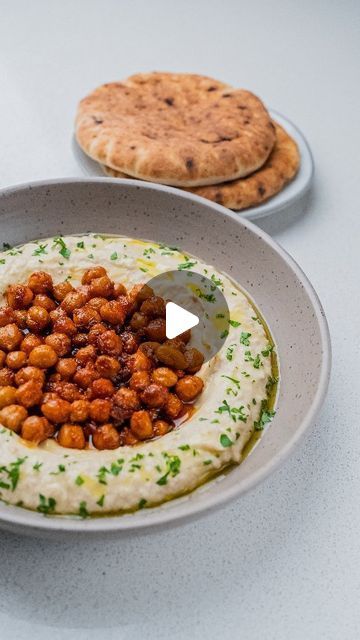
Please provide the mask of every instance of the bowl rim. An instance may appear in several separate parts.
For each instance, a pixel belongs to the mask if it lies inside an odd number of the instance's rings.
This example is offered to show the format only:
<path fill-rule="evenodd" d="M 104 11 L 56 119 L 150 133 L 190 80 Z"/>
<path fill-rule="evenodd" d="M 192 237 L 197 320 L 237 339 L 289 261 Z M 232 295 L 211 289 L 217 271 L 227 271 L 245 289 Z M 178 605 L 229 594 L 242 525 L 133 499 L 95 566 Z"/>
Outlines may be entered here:
<path fill-rule="evenodd" d="M 321 367 L 318 386 L 312 402 L 300 424 L 296 432 L 285 446 L 265 464 L 244 481 L 240 489 L 236 484 L 214 495 L 211 491 L 202 494 L 202 499 L 199 504 L 190 500 L 183 504 L 187 506 L 178 513 L 156 507 L 152 508 L 151 520 L 133 521 L 133 516 L 107 516 L 84 520 L 71 517 L 43 517 L 32 511 L 5 505 L 0 512 L 0 527 L 15 528 L 21 533 L 47 532 L 60 533 L 110 533 L 125 534 L 130 531 L 145 532 L 161 527 L 172 526 L 189 521 L 224 506 L 230 501 L 250 491 L 277 469 L 291 455 L 314 421 L 324 401 L 329 383 L 331 367 L 331 343 L 328 323 L 321 303 L 313 286 L 302 269 L 290 254 L 269 235 L 249 220 L 218 204 L 191 193 L 179 190 L 174 187 L 136 180 L 104 177 L 68 177 L 32 181 L 16 184 L 0 189 L 0 199 L 17 192 L 46 187 L 77 184 L 105 184 L 120 188 L 124 186 L 158 191 L 168 193 L 180 198 L 207 206 L 255 233 L 258 237 L 281 257 L 292 270 L 303 286 L 312 303 L 320 334 L 322 354 Z M 19 531 L 18 527 L 24 527 L 24 531 Z"/>

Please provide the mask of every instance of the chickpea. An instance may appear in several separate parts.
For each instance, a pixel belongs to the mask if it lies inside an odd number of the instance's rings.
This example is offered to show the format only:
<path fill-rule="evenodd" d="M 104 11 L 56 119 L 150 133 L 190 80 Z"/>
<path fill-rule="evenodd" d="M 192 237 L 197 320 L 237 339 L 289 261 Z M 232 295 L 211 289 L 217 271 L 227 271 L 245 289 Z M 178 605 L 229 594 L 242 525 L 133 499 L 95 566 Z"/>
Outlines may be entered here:
<path fill-rule="evenodd" d="M 54 427 L 50 424 L 46 418 L 37 416 L 28 416 L 24 421 L 21 428 L 21 435 L 25 440 L 33 442 L 37 444 L 41 442 L 54 435 L 55 431 Z"/>
<path fill-rule="evenodd" d="M 106 303 L 107 303 L 107 299 L 102 297 L 93 297 L 88 301 L 87 306 L 99 312 L 101 307 Z"/>
<path fill-rule="evenodd" d="M 41 345 L 36 347 L 30 352 L 29 357 L 29 364 L 36 367 L 44 368 L 48 368 L 53 366 L 57 363 L 58 357 L 56 353 L 52 347 L 48 345 Z"/>
<path fill-rule="evenodd" d="M 83 389 L 89 388 L 94 380 L 100 376 L 95 369 L 94 366 L 90 363 L 83 368 L 78 370 L 75 374 L 73 378 L 74 383 Z"/>
<path fill-rule="evenodd" d="M 109 379 L 103 378 L 99 378 L 94 380 L 91 386 L 91 398 L 110 398 L 115 392 L 115 388 L 113 384 Z"/>
<path fill-rule="evenodd" d="M 150 385 L 150 376 L 148 371 L 135 371 L 132 375 L 129 382 L 130 389 L 137 391 L 143 391 L 146 387 Z"/>
<path fill-rule="evenodd" d="M 144 389 L 141 395 L 141 400 L 148 406 L 152 408 L 159 408 L 164 406 L 166 402 L 168 394 L 168 389 L 160 384 L 153 383 Z"/>
<path fill-rule="evenodd" d="M 33 303 L 36 306 L 42 307 L 42 308 L 46 309 L 46 311 L 50 312 L 56 309 L 56 304 L 50 297 L 43 293 L 40 293 L 35 296 Z"/>
<path fill-rule="evenodd" d="M 91 327 L 88 336 L 88 342 L 96 347 L 97 347 L 98 341 L 99 336 L 107 331 L 107 327 L 102 323 L 97 323 Z"/>
<path fill-rule="evenodd" d="M 170 369 L 166 367 L 159 367 L 152 372 L 152 380 L 156 383 L 162 385 L 166 387 L 171 387 L 176 384 L 178 380 L 178 376 Z"/>
<path fill-rule="evenodd" d="M 58 399 L 58 397 L 59 397 L 57 393 L 51 392 L 47 391 L 49 392 L 45 392 L 43 396 L 43 404 L 47 403 L 50 400 Z"/>
<path fill-rule="evenodd" d="M 115 427 L 111 424 L 104 424 L 97 428 L 92 437 L 92 441 L 95 447 L 100 450 L 111 449 L 115 449 L 119 447 L 121 443 L 121 439 L 119 434 Z"/>
<path fill-rule="evenodd" d="M 160 317 L 165 317 L 166 311 L 166 307 L 165 302 L 163 298 L 158 296 L 152 296 L 144 301 L 141 305 L 140 310 L 143 314 L 151 318 Z"/>
<path fill-rule="evenodd" d="M 64 381 L 62 381 L 55 384 L 55 390 L 58 395 L 64 400 L 71 403 L 76 400 L 81 399 L 81 394 L 76 384 Z"/>
<path fill-rule="evenodd" d="M 185 369 L 186 365 L 186 361 L 184 355 L 180 349 L 172 345 L 168 344 L 161 344 L 155 353 L 159 361 L 170 367 L 178 369 Z"/>
<path fill-rule="evenodd" d="M 45 382 L 45 374 L 43 370 L 33 366 L 29 366 L 22 368 L 16 373 L 15 377 L 15 381 L 18 386 L 20 386 L 26 382 L 31 380 L 43 386 Z"/>
<path fill-rule="evenodd" d="M 140 351 L 144 353 L 151 361 L 157 362 L 157 358 L 156 353 L 160 345 L 160 343 L 155 341 L 145 341 L 147 342 L 142 342 L 139 346 Z"/>
<path fill-rule="evenodd" d="M 84 333 L 78 333 L 72 338 L 73 347 L 75 347 L 79 349 L 88 346 L 88 342 L 89 342 L 88 338 L 88 334 Z"/>
<path fill-rule="evenodd" d="M 1 409 L 16 402 L 16 388 L 12 386 L 3 386 L 5 387 L 0 387 L 0 409 Z"/>
<path fill-rule="evenodd" d="M 60 429 L 57 438 L 58 443 L 62 446 L 68 448 L 82 449 L 85 448 L 86 442 L 84 432 L 80 425 L 72 424 L 63 424 Z"/>
<path fill-rule="evenodd" d="M 133 304 L 140 305 L 145 300 L 154 296 L 154 291 L 149 285 L 145 284 L 138 284 L 133 286 L 128 294 L 129 298 Z"/>
<path fill-rule="evenodd" d="M 15 322 L 15 316 L 14 311 L 10 306 L 6 306 L 4 307 L 0 307 L 0 327 L 4 327 L 9 324 Z"/>
<path fill-rule="evenodd" d="M 47 273 L 43 271 L 38 271 L 30 275 L 28 279 L 28 285 L 31 290 L 36 294 L 45 294 L 49 292 L 52 292 L 53 288 L 53 284 L 52 277 Z"/>
<path fill-rule="evenodd" d="M 0 350 L 0 367 L 1 369 L 4 365 L 6 360 L 6 353 L 4 351 Z"/>
<path fill-rule="evenodd" d="M 7 354 L 6 363 L 9 368 L 17 370 L 24 366 L 26 363 L 27 358 L 26 354 L 22 351 L 13 351 Z"/>
<path fill-rule="evenodd" d="M 152 421 L 149 412 L 145 410 L 140 410 L 133 413 L 130 420 L 130 427 L 132 432 L 138 439 L 143 440 L 152 436 L 152 428 L 153 430 Z"/>
<path fill-rule="evenodd" d="M 0 348 L 5 351 L 12 351 L 16 349 L 20 344 L 23 338 L 23 335 L 19 329 L 16 324 L 11 323 L 4 327 L 0 327 Z"/>
<path fill-rule="evenodd" d="M 97 358 L 95 363 L 95 367 L 99 374 L 104 378 L 114 378 L 118 373 L 120 369 L 120 364 L 115 358 L 106 355 L 102 355 Z"/>
<path fill-rule="evenodd" d="M 133 390 L 126 387 L 121 387 L 114 396 L 113 400 L 116 405 L 122 407 L 125 409 L 137 410 L 140 406 L 139 399 L 137 393 Z"/>
<path fill-rule="evenodd" d="M 91 283 L 94 279 L 102 277 L 107 275 L 106 269 L 99 265 L 90 268 L 85 271 L 82 277 L 81 281 L 83 285 L 86 285 Z"/>
<path fill-rule="evenodd" d="M 138 444 L 139 440 L 128 427 L 125 427 L 121 432 L 121 443 L 122 445 L 133 446 L 137 444 Z"/>
<path fill-rule="evenodd" d="M 27 325 L 30 331 L 34 333 L 39 333 L 50 323 L 50 318 L 48 312 L 42 307 L 33 306 L 28 310 L 27 317 Z"/>
<path fill-rule="evenodd" d="M 22 406 L 12 404 L 7 406 L 0 410 L 0 423 L 5 427 L 16 432 L 19 432 L 23 421 L 27 418 L 28 414 L 27 410 Z"/>
<path fill-rule="evenodd" d="M 53 322 L 53 331 L 58 333 L 62 333 L 72 337 L 76 335 L 77 331 L 76 327 L 74 323 L 71 319 L 66 316 L 62 316 L 64 317 L 60 317 Z"/>
<path fill-rule="evenodd" d="M 27 408 L 33 407 L 41 402 L 43 394 L 41 385 L 33 380 L 29 380 L 18 387 L 16 394 L 16 401 L 20 404 Z"/>
<path fill-rule="evenodd" d="M 118 325 L 123 324 L 126 316 L 126 311 L 120 301 L 116 300 L 112 300 L 106 302 L 100 309 L 100 313 L 102 320 L 109 323 L 114 325 Z"/>
<path fill-rule="evenodd" d="M 130 323 L 131 328 L 135 331 L 137 331 L 145 327 L 147 323 L 147 318 L 144 313 L 139 312 L 135 312 L 132 316 Z"/>
<path fill-rule="evenodd" d="M 149 371 L 151 368 L 151 360 L 139 349 L 135 354 L 131 356 L 130 363 L 130 367 L 132 372 L 139 371 Z"/>
<path fill-rule="evenodd" d="M 14 320 L 16 325 L 21 329 L 26 329 L 27 327 L 27 311 L 25 310 L 14 310 Z"/>
<path fill-rule="evenodd" d="M 170 431 L 172 427 L 169 423 L 163 420 L 155 420 L 153 424 L 153 435 L 156 436 L 160 436 L 164 435 Z"/>
<path fill-rule="evenodd" d="M 61 303 L 61 307 L 67 314 L 71 314 L 77 309 L 83 307 L 86 303 L 88 299 L 87 294 L 75 290 L 68 293 L 65 297 Z"/>
<path fill-rule="evenodd" d="M 137 351 L 139 344 L 138 345 L 138 340 L 133 333 L 132 333 L 128 331 L 124 331 L 121 335 L 121 337 L 123 345 L 123 349 L 124 353 L 129 354 L 133 354 Z"/>
<path fill-rule="evenodd" d="M 15 380 L 15 376 L 14 372 L 10 369 L 6 367 L 4 367 L 4 368 L 0 370 L 0 387 L 3 386 L 13 386 Z"/>
<path fill-rule="evenodd" d="M 54 285 L 53 290 L 53 295 L 56 301 L 61 302 L 63 301 L 67 294 L 74 290 L 73 286 L 67 281 Z"/>
<path fill-rule="evenodd" d="M 8 305 L 14 309 L 20 310 L 29 307 L 32 302 L 34 295 L 31 289 L 24 285 L 18 284 L 16 285 L 9 285 L 5 293 Z"/>
<path fill-rule="evenodd" d="M 69 336 L 63 333 L 55 332 L 45 337 L 45 344 L 51 347 L 59 357 L 65 356 L 71 349 L 71 340 Z"/>
<path fill-rule="evenodd" d="M 110 414 L 111 408 L 111 402 L 108 400 L 99 398 L 94 400 L 90 404 L 90 418 L 96 422 L 101 423 L 105 423 L 109 421 Z"/>
<path fill-rule="evenodd" d="M 120 296 L 127 296 L 127 290 L 124 284 L 120 283 L 114 285 L 114 297 L 116 298 Z"/>
<path fill-rule="evenodd" d="M 190 402 L 193 400 L 202 392 L 204 384 L 202 379 L 195 375 L 187 375 L 180 379 L 177 383 L 175 389 L 178 396 L 183 402 Z"/>
<path fill-rule="evenodd" d="M 99 335 L 97 342 L 99 350 L 102 354 L 113 356 L 117 356 L 121 354 L 122 350 L 122 342 L 120 337 L 113 330 L 109 330 Z"/>
<path fill-rule="evenodd" d="M 40 337 L 30 333 L 25 336 L 20 345 L 20 349 L 25 352 L 28 357 L 30 353 L 34 348 L 43 344 L 43 339 Z"/>
<path fill-rule="evenodd" d="M 70 418 L 72 422 L 80 422 L 78 423 L 84 422 L 88 419 L 89 415 L 90 407 L 90 403 L 86 400 L 81 399 L 74 401 L 71 405 L 71 409 Z"/>
<path fill-rule="evenodd" d="M 145 328 L 145 332 L 150 341 L 163 342 L 166 338 L 166 323 L 164 318 L 156 318 L 151 320 Z"/>
<path fill-rule="evenodd" d="M 178 417 L 182 411 L 184 406 L 180 399 L 175 394 L 169 393 L 165 404 L 164 411 L 169 418 L 174 419 Z"/>
<path fill-rule="evenodd" d="M 201 367 L 204 361 L 204 356 L 200 351 L 195 348 L 189 348 L 184 351 L 184 355 L 186 360 L 186 370 L 190 373 L 194 373 L 198 371 Z"/>
<path fill-rule="evenodd" d="M 84 366 L 89 363 L 94 361 L 96 357 L 96 351 L 93 345 L 88 345 L 88 346 L 80 348 L 77 352 L 75 357 L 77 364 Z"/>
<path fill-rule="evenodd" d="M 60 398 L 49 400 L 49 401 L 41 405 L 41 410 L 44 416 L 51 422 L 55 424 L 66 423 L 69 419 L 72 405 L 68 402 Z"/>
<path fill-rule="evenodd" d="M 75 325 L 80 328 L 89 328 L 93 325 L 99 323 L 100 319 L 99 313 L 94 309 L 88 305 L 75 310 L 73 314 L 73 321 Z"/>
<path fill-rule="evenodd" d="M 62 379 L 67 380 L 71 379 L 75 373 L 77 368 L 77 364 L 75 358 L 62 358 L 57 361 L 56 370 L 60 375 Z"/>
<path fill-rule="evenodd" d="M 113 294 L 114 290 L 114 284 L 107 275 L 105 275 L 100 277 L 92 279 L 90 283 L 90 297 L 100 297 L 109 298 Z"/>

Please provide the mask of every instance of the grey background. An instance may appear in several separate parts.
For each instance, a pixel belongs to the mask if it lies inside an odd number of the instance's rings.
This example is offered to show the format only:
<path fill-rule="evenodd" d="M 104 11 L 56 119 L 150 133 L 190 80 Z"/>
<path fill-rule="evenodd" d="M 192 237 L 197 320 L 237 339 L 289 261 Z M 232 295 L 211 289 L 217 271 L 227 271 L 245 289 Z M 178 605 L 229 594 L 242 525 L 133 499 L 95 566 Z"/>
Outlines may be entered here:
<path fill-rule="evenodd" d="M 305 132 L 315 155 L 316 184 L 307 215 L 285 226 L 280 219 L 275 238 L 297 259 L 317 289 L 328 316 L 333 342 L 334 364 L 329 396 L 311 434 L 290 460 L 259 488 L 216 514 L 165 533 L 123 540 L 59 544 L 0 534 L 0 635 L 22 640 L 29 637 L 61 639 L 126 638 L 186 639 L 219 638 L 317 640 L 356 639 L 360 628 L 359 528 L 360 524 L 359 325 L 359 216 L 360 184 L 358 175 L 360 138 L 358 120 L 359 101 L 360 3 L 311 0 L 301 2 L 161 1 L 63 0 L 59 2 L 0 0 L 0 186 L 38 178 L 81 175 L 70 146 L 76 101 L 98 84 L 142 70 L 162 69 L 205 73 L 258 92 L 267 104 L 285 114 Z"/>

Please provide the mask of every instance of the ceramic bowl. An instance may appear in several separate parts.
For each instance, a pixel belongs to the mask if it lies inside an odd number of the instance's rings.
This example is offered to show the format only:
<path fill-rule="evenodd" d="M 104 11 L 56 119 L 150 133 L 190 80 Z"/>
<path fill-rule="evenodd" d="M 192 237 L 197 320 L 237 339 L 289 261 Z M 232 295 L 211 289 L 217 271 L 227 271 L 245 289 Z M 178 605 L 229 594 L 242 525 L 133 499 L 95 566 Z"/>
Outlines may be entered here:
<path fill-rule="evenodd" d="M 321 405 L 327 389 L 330 367 L 330 345 L 327 323 L 318 297 L 305 275 L 291 257 L 267 235 L 250 222 L 222 207 L 203 199 L 172 188 L 138 181 L 94 178 L 90 179 L 62 179 L 16 186 L 0 191 L 0 236 L 2 241 L 14 245 L 34 239 L 60 234 L 95 232 L 120 234 L 176 245 L 224 271 L 237 280 L 256 302 L 269 326 L 276 341 L 281 373 L 281 378 L 276 417 L 255 448 L 243 463 L 187 496 L 172 501 L 160 507 L 142 510 L 134 514 L 83 520 L 65 517 L 50 517 L 0 503 L 0 526 L 17 532 L 62 538 L 68 535 L 105 534 L 128 535 L 135 530 L 147 532 L 153 527 L 162 527 L 191 518 L 239 497 L 269 475 L 292 451 L 311 424 Z"/>

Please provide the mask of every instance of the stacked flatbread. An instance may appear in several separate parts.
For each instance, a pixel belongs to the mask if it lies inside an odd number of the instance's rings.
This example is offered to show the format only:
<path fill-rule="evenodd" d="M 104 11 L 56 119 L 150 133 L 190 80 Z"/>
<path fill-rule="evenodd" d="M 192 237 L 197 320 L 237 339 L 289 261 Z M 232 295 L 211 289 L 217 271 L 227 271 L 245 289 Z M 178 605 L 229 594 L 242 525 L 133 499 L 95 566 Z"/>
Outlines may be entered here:
<path fill-rule="evenodd" d="M 102 85 L 80 102 L 76 120 L 76 138 L 83 151 L 102 165 L 106 175 L 122 178 L 134 178 L 176 186 L 185 189 L 235 210 L 239 210 L 258 205 L 276 194 L 296 175 L 300 161 L 297 145 L 285 130 L 272 120 L 260 99 L 245 89 L 237 89 L 207 77 L 191 74 L 149 73 L 135 75 L 122 82 Z"/>

